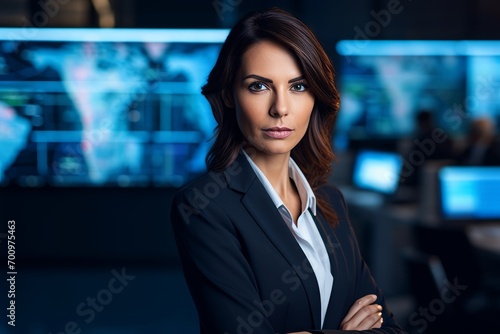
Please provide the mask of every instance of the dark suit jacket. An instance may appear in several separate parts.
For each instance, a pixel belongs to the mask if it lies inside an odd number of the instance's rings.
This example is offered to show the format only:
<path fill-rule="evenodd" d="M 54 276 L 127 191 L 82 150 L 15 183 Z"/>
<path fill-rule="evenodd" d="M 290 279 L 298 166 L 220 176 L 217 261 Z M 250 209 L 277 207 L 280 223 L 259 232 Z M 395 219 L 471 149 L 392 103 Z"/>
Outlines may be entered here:
<path fill-rule="evenodd" d="M 265 334 L 320 330 L 321 315 L 319 290 L 314 273 L 308 260 L 279 213 L 270 197 L 244 156 L 240 153 L 238 157 L 224 172 L 209 172 L 182 189 L 176 196 L 172 205 L 172 224 L 187 283 L 198 311 L 201 333 L 214 334 L 248 334 Z M 316 333 L 337 333 L 342 320 L 357 299 L 368 294 L 376 294 L 378 298 L 376 302 L 383 306 L 383 328 L 370 331 L 376 333 L 403 333 L 385 304 L 384 297 L 374 281 L 360 254 L 356 239 L 347 217 L 346 206 L 341 193 L 335 188 L 326 185 L 319 190 L 329 201 L 339 218 L 339 226 L 332 229 L 318 209 L 315 221 L 328 251 L 334 283 L 322 330 Z"/>

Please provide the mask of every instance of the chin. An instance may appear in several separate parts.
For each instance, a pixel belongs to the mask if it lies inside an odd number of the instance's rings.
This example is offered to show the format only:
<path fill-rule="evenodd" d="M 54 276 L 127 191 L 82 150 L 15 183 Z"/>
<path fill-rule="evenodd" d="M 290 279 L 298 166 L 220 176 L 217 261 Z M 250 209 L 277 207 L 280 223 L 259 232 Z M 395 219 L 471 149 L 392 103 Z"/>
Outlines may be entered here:
<path fill-rule="evenodd" d="M 296 146 L 290 143 L 286 143 L 282 142 L 284 143 L 270 143 L 272 144 L 267 143 L 264 145 L 252 145 L 252 149 L 256 150 L 256 151 L 268 154 L 286 154 L 290 153 L 292 149 Z"/>

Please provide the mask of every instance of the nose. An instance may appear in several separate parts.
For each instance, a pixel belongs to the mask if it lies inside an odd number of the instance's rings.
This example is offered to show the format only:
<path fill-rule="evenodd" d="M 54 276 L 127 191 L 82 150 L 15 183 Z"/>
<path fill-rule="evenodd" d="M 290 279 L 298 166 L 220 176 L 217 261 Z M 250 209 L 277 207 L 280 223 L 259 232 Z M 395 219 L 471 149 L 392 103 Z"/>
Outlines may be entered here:
<path fill-rule="evenodd" d="M 272 104 L 269 111 L 270 116 L 274 118 L 278 118 L 283 117 L 288 115 L 289 111 L 288 101 L 288 97 L 286 93 L 280 91 L 276 91 Z"/>

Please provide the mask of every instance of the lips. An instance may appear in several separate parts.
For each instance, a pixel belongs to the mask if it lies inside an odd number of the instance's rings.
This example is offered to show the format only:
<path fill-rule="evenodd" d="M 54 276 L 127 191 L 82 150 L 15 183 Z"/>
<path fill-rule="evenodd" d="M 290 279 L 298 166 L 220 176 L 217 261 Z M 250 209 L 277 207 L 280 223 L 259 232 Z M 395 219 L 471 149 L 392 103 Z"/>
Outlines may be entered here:
<path fill-rule="evenodd" d="M 293 130 L 289 128 L 285 127 L 270 127 L 272 128 L 263 129 L 264 133 L 268 136 L 275 139 L 282 139 L 287 137 L 291 134 Z"/>

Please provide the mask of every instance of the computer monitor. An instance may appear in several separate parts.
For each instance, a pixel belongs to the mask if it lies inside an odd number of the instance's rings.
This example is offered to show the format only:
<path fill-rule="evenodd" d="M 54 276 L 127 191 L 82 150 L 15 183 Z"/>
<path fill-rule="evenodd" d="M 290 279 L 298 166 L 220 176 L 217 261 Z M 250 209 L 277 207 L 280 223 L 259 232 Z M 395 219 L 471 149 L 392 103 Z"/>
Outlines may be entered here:
<path fill-rule="evenodd" d="M 402 159 L 397 153 L 366 150 L 365 151 L 361 151 L 357 154 L 353 171 L 353 184 L 356 188 L 369 190 L 388 195 L 394 194 L 398 186 L 402 165 Z"/>
<path fill-rule="evenodd" d="M 479 167 L 457 166 L 448 166 L 440 169 L 438 173 L 438 179 L 440 190 L 440 202 L 442 218 L 446 221 L 450 220 L 473 221 L 496 220 L 500 221 L 500 208 L 498 196 L 500 191 L 500 167 Z"/>
<path fill-rule="evenodd" d="M 209 147 L 215 125 L 209 104 L 201 94 L 201 87 L 205 82 L 229 30 L 220 29 L 79 29 L 57 28 L 44 29 L 2 28 L 0 32 L 0 185 L 41 186 L 179 186 L 205 170 L 204 159 Z"/>

